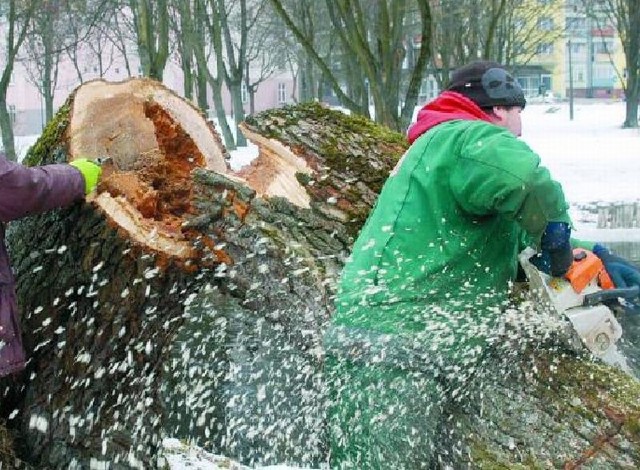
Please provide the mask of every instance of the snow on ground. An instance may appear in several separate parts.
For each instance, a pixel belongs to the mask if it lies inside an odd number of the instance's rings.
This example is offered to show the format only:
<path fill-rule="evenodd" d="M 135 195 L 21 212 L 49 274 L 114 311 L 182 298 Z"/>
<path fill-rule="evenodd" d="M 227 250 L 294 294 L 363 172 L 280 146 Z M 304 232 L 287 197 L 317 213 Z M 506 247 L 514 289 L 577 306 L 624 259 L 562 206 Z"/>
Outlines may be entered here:
<path fill-rule="evenodd" d="M 190 446 L 176 439 L 164 439 L 163 445 L 166 453 L 165 457 L 170 470 L 272 470 L 302 470 L 302 468 L 282 465 L 277 465 L 254 467 L 247 467 L 233 460 L 223 456 L 212 454 L 194 446 Z"/>
<path fill-rule="evenodd" d="M 523 110 L 523 139 L 541 156 L 543 164 L 549 168 L 554 178 L 562 183 L 567 197 L 572 203 L 581 203 L 599 201 L 623 201 L 640 200 L 640 192 L 638 185 L 640 174 L 640 134 L 638 129 L 622 129 L 621 125 L 624 119 L 624 102 L 594 105 L 578 105 L 574 107 L 574 121 L 569 120 L 568 105 L 532 105 Z"/>
<path fill-rule="evenodd" d="M 625 103 L 608 101 L 592 104 L 581 102 L 574 105 L 574 120 L 569 120 L 569 103 L 529 105 L 523 112 L 523 139 L 540 155 L 543 164 L 550 170 L 553 177 L 562 184 L 566 196 L 572 207 L 572 217 L 576 225 L 575 236 L 582 239 L 604 241 L 640 241 L 640 229 L 596 229 L 594 217 L 590 220 L 579 207 L 601 203 L 628 202 L 640 202 L 640 131 L 636 129 L 622 129 L 625 113 Z"/>

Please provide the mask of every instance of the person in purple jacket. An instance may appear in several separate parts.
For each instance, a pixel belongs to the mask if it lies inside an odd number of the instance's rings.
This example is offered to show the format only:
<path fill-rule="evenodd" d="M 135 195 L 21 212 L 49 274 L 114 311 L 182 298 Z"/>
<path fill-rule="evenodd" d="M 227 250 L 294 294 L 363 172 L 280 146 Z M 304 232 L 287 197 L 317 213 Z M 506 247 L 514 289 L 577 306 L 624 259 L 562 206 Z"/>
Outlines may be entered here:
<path fill-rule="evenodd" d="M 56 164 L 34 167 L 29 167 L 7 160 L 4 154 L 0 151 L 0 379 L 25 369 L 25 353 L 23 349 L 15 289 L 15 282 L 5 244 L 5 224 L 13 220 L 59 207 L 67 206 L 78 200 L 82 199 L 95 188 L 100 177 L 101 167 L 92 161 L 85 159 L 77 159 L 68 164 Z M 0 390 L 0 405 L 5 397 L 5 390 Z"/>

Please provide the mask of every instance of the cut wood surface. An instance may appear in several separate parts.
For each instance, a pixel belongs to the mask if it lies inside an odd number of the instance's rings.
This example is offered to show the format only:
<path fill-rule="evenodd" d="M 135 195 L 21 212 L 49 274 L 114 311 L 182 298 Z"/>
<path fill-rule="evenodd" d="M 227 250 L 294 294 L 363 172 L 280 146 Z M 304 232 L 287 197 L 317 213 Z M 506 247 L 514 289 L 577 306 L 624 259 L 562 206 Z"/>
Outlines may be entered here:
<path fill-rule="evenodd" d="M 169 422 L 181 428 L 199 425 L 208 412 L 220 419 L 201 425 L 210 441 L 248 460 L 278 458 L 294 448 L 283 434 L 273 446 L 269 437 L 244 432 L 243 409 L 232 405 L 240 388 L 250 393 L 264 389 L 247 367 L 258 367 L 259 361 L 241 354 L 258 355 L 269 330 L 279 334 L 272 338 L 283 355 L 289 349 L 311 365 L 308 376 L 292 387 L 310 394 L 316 429 L 297 425 L 315 438 L 312 459 L 323 458 L 322 403 L 318 397 L 321 327 L 329 316 L 331 288 L 352 240 L 351 235 L 369 209 L 360 200 L 373 201 L 393 163 L 404 150 L 404 139 L 362 119 L 352 119 L 314 104 L 291 109 L 291 140 L 259 137 L 261 120 L 255 119 L 252 129 L 261 153 L 249 169 L 234 175 L 226 163 L 228 155 L 211 125 L 195 108 L 161 85 L 149 80 L 130 80 L 122 83 L 90 82 L 75 90 L 26 157 L 30 165 L 109 156 L 98 191 L 85 203 L 11 224 L 9 241 L 16 270 L 24 334 L 30 359 L 24 404 L 18 417 L 27 455 L 34 464 L 63 469 L 73 462 L 115 462 L 124 466 L 157 465 L 161 436 Z M 368 147 L 383 155 L 388 167 L 364 178 L 365 183 L 343 195 L 335 185 L 330 163 L 318 148 L 293 145 L 296 137 L 314 141 L 334 124 L 344 134 L 333 140 L 334 149 L 354 165 L 344 173 L 356 180 L 364 170 L 362 149 L 349 143 L 361 131 L 370 132 Z M 206 363 L 220 372 L 216 380 L 192 376 L 194 364 L 181 349 L 186 336 L 193 357 L 201 350 L 220 354 L 205 358 Z M 213 397 L 203 410 L 174 395 L 179 386 Z M 281 406 L 269 419 L 286 427 L 286 408 Z M 170 407 L 189 405 L 188 414 L 177 417 Z M 169 401 L 169 421 L 161 404 Z M 289 373 L 295 378 L 301 371 L 291 366 Z M 212 334 L 223 342 L 209 344 Z M 161 378 L 164 367 L 170 379 Z"/>
<path fill-rule="evenodd" d="M 90 82 L 76 89 L 26 157 L 30 164 L 110 156 L 96 194 L 84 203 L 10 224 L 8 239 L 17 277 L 24 336 L 30 359 L 20 411 L 10 424 L 17 434 L 16 451 L 25 459 L 42 468 L 86 468 L 104 461 L 116 468 L 153 468 L 161 465 L 161 436 L 192 438 L 209 449 L 251 464 L 285 462 L 316 467 L 327 459 L 324 407 L 322 332 L 331 314 L 335 283 L 355 235 L 364 222 L 388 174 L 407 147 L 404 137 L 364 120 L 311 104 L 268 111 L 248 118 L 242 125 L 244 134 L 259 147 L 259 157 L 237 173 L 229 170 L 227 153 L 217 133 L 197 109 L 160 84 L 143 78 L 118 83 Z M 556 354 L 544 345 L 548 338 L 532 338 L 518 355 L 500 355 L 467 385 L 466 400 L 452 403 L 439 450 L 441 461 L 454 462 L 457 468 L 628 468 L 637 463 L 640 444 L 640 389 L 636 380 L 571 351 Z M 504 345 L 520 351 L 516 339 Z"/>

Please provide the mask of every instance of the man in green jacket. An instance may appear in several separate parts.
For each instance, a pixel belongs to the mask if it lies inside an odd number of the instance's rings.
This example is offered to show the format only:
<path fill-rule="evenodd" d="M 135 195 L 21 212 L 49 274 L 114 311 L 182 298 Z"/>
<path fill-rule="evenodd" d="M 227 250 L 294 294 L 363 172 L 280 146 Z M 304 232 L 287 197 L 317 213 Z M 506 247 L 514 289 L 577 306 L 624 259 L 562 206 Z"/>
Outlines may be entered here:
<path fill-rule="evenodd" d="M 568 207 L 561 187 L 540 164 L 540 158 L 519 137 L 521 133 L 521 112 L 527 103 L 519 83 L 498 63 L 480 60 L 454 71 L 449 88 L 422 109 L 408 134 L 411 146 L 387 179 L 375 207 L 353 246 L 352 254 L 343 271 L 336 302 L 336 311 L 325 337 L 329 399 L 329 426 L 332 468 L 427 468 L 432 464 L 443 405 L 463 389 L 465 381 L 480 365 L 508 300 L 509 284 L 517 277 L 517 255 L 527 244 L 542 248 L 555 274 L 563 274 L 572 261 Z"/>

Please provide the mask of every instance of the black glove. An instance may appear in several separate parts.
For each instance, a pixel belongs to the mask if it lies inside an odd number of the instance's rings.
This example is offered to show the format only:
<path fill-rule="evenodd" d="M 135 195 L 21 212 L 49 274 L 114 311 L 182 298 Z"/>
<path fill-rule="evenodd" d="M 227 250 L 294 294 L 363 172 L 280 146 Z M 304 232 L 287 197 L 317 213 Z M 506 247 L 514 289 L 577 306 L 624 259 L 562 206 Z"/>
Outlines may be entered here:
<path fill-rule="evenodd" d="M 612 254 L 607 248 L 597 243 L 593 248 L 593 253 L 601 259 L 605 268 L 616 288 L 625 288 L 633 286 L 640 286 L 640 268 L 634 264 L 618 256 Z"/>
<path fill-rule="evenodd" d="M 569 224 L 564 222 L 549 222 L 541 239 L 541 252 L 531 261 L 538 269 L 555 277 L 559 277 L 564 276 L 570 267 L 573 261 L 573 254 L 570 242 L 570 236 L 571 230 Z"/>

